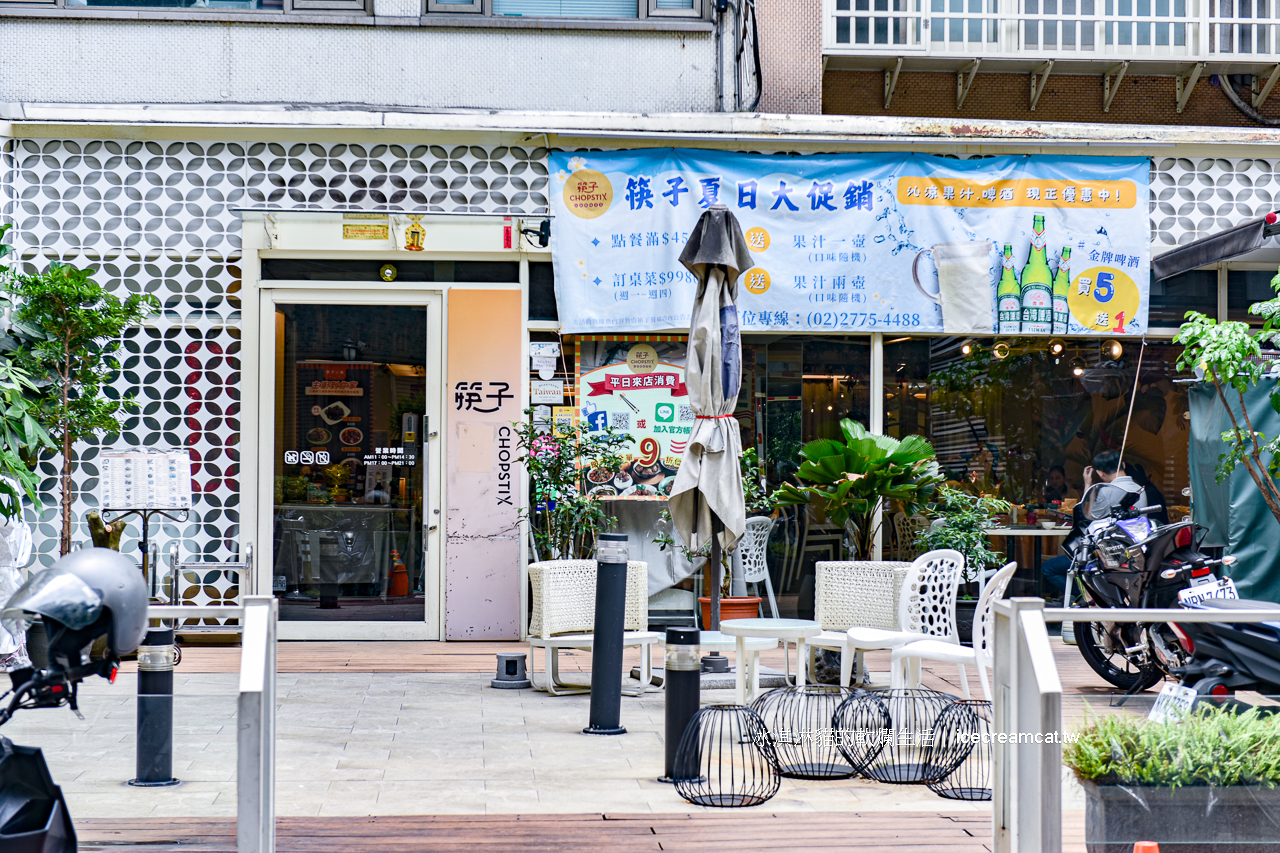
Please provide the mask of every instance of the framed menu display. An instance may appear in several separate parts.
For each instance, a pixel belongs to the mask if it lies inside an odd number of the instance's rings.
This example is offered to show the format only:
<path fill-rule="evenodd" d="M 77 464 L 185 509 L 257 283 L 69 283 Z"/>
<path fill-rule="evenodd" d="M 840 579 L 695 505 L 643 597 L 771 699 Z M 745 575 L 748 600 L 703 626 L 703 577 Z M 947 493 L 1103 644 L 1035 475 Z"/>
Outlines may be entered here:
<path fill-rule="evenodd" d="M 587 493 L 609 500 L 666 500 L 692 431 L 694 418 L 684 381 L 687 335 L 591 335 L 578 338 L 576 358 L 579 416 L 591 433 L 612 427 L 634 439 L 621 470 L 614 473 L 592 469 L 583 471 L 583 488 Z"/>
<path fill-rule="evenodd" d="M 132 451 L 105 451 L 101 458 L 101 497 L 104 507 L 118 510 L 129 509 L 191 509 L 192 503 L 191 459 L 186 450 Z"/>

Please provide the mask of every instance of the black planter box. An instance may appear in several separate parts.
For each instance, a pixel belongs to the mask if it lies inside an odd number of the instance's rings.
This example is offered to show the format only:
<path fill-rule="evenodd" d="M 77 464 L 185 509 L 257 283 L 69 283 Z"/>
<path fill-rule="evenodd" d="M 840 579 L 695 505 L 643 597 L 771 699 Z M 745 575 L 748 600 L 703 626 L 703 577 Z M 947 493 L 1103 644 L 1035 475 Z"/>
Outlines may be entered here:
<path fill-rule="evenodd" d="M 1089 853 L 1132 853 L 1136 841 L 1158 842 L 1161 853 L 1273 853 L 1280 850 L 1280 789 L 1256 786 L 1208 787 L 1162 787 L 1098 785 L 1090 781 L 1082 781 L 1086 796 L 1086 848 Z"/>
<path fill-rule="evenodd" d="M 961 644 L 965 646 L 972 646 L 973 640 L 974 621 L 978 602 L 976 599 L 957 599 L 956 606 L 957 636 Z"/>

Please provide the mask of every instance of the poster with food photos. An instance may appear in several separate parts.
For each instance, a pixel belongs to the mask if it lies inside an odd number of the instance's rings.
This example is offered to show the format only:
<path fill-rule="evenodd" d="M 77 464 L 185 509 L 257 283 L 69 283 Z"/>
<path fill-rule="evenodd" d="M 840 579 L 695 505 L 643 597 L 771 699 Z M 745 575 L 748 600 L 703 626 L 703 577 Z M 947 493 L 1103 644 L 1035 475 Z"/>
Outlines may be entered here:
<path fill-rule="evenodd" d="M 684 381 L 686 357 L 686 336 L 638 335 L 598 335 L 579 338 L 577 356 L 579 416 L 588 435 L 612 427 L 633 439 L 624 454 L 626 460 L 617 471 L 584 467 L 582 487 L 587 493 L 606 500 L 664 500 L 669 494 L 695 422 Z"/>
<path fill-rule="evenodd" d="M 300 455 L 305 452 L 318 468 L 334 464 L 346 464 L 356 473 L 365 450 L 371 446 L 370 430 L 371 404 L 370 396 L 373 362 L 326 362 L 314 361 L 297 363 L 297 447 Z"/>

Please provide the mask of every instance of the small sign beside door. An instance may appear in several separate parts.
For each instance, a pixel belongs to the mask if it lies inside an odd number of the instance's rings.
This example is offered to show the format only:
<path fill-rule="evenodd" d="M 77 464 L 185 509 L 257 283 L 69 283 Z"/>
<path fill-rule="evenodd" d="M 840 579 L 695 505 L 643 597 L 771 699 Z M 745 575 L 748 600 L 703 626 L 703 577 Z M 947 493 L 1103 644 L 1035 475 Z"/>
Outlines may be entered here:
<path fill-rule="evenodd" d="M 557 406 L 562 403 L 564 394 L 564 380 L 549 380 L 545 381 L 530 381 L 530 405 L 552 405 Z"/>

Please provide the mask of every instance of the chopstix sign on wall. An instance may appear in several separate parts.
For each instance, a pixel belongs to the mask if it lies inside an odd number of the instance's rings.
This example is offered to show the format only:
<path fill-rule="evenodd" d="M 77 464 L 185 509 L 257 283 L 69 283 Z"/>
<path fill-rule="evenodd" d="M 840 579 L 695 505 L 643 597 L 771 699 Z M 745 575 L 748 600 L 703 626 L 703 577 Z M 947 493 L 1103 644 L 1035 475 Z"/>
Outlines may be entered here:
<path fill-rule="evenodd" d="M 739 313 L 743 331 L 837 330 L 972 333 L 1141 334 L 1147 327 L 1150 256 L 1148 209 L 1150 163 L 1144 158 L 1011 156 L 969 160 L 907 154 L 826 155 L 782 157 L 711 151 L 655 150 L 550 154 L 556 294 L 563 331 L 570 333 L 644 331 L 688 327 L 695 279 L 677 260 L 701 213 L 712 204 L 725 205 L 738 217 L 754 264 L 739 279 Z"/>

